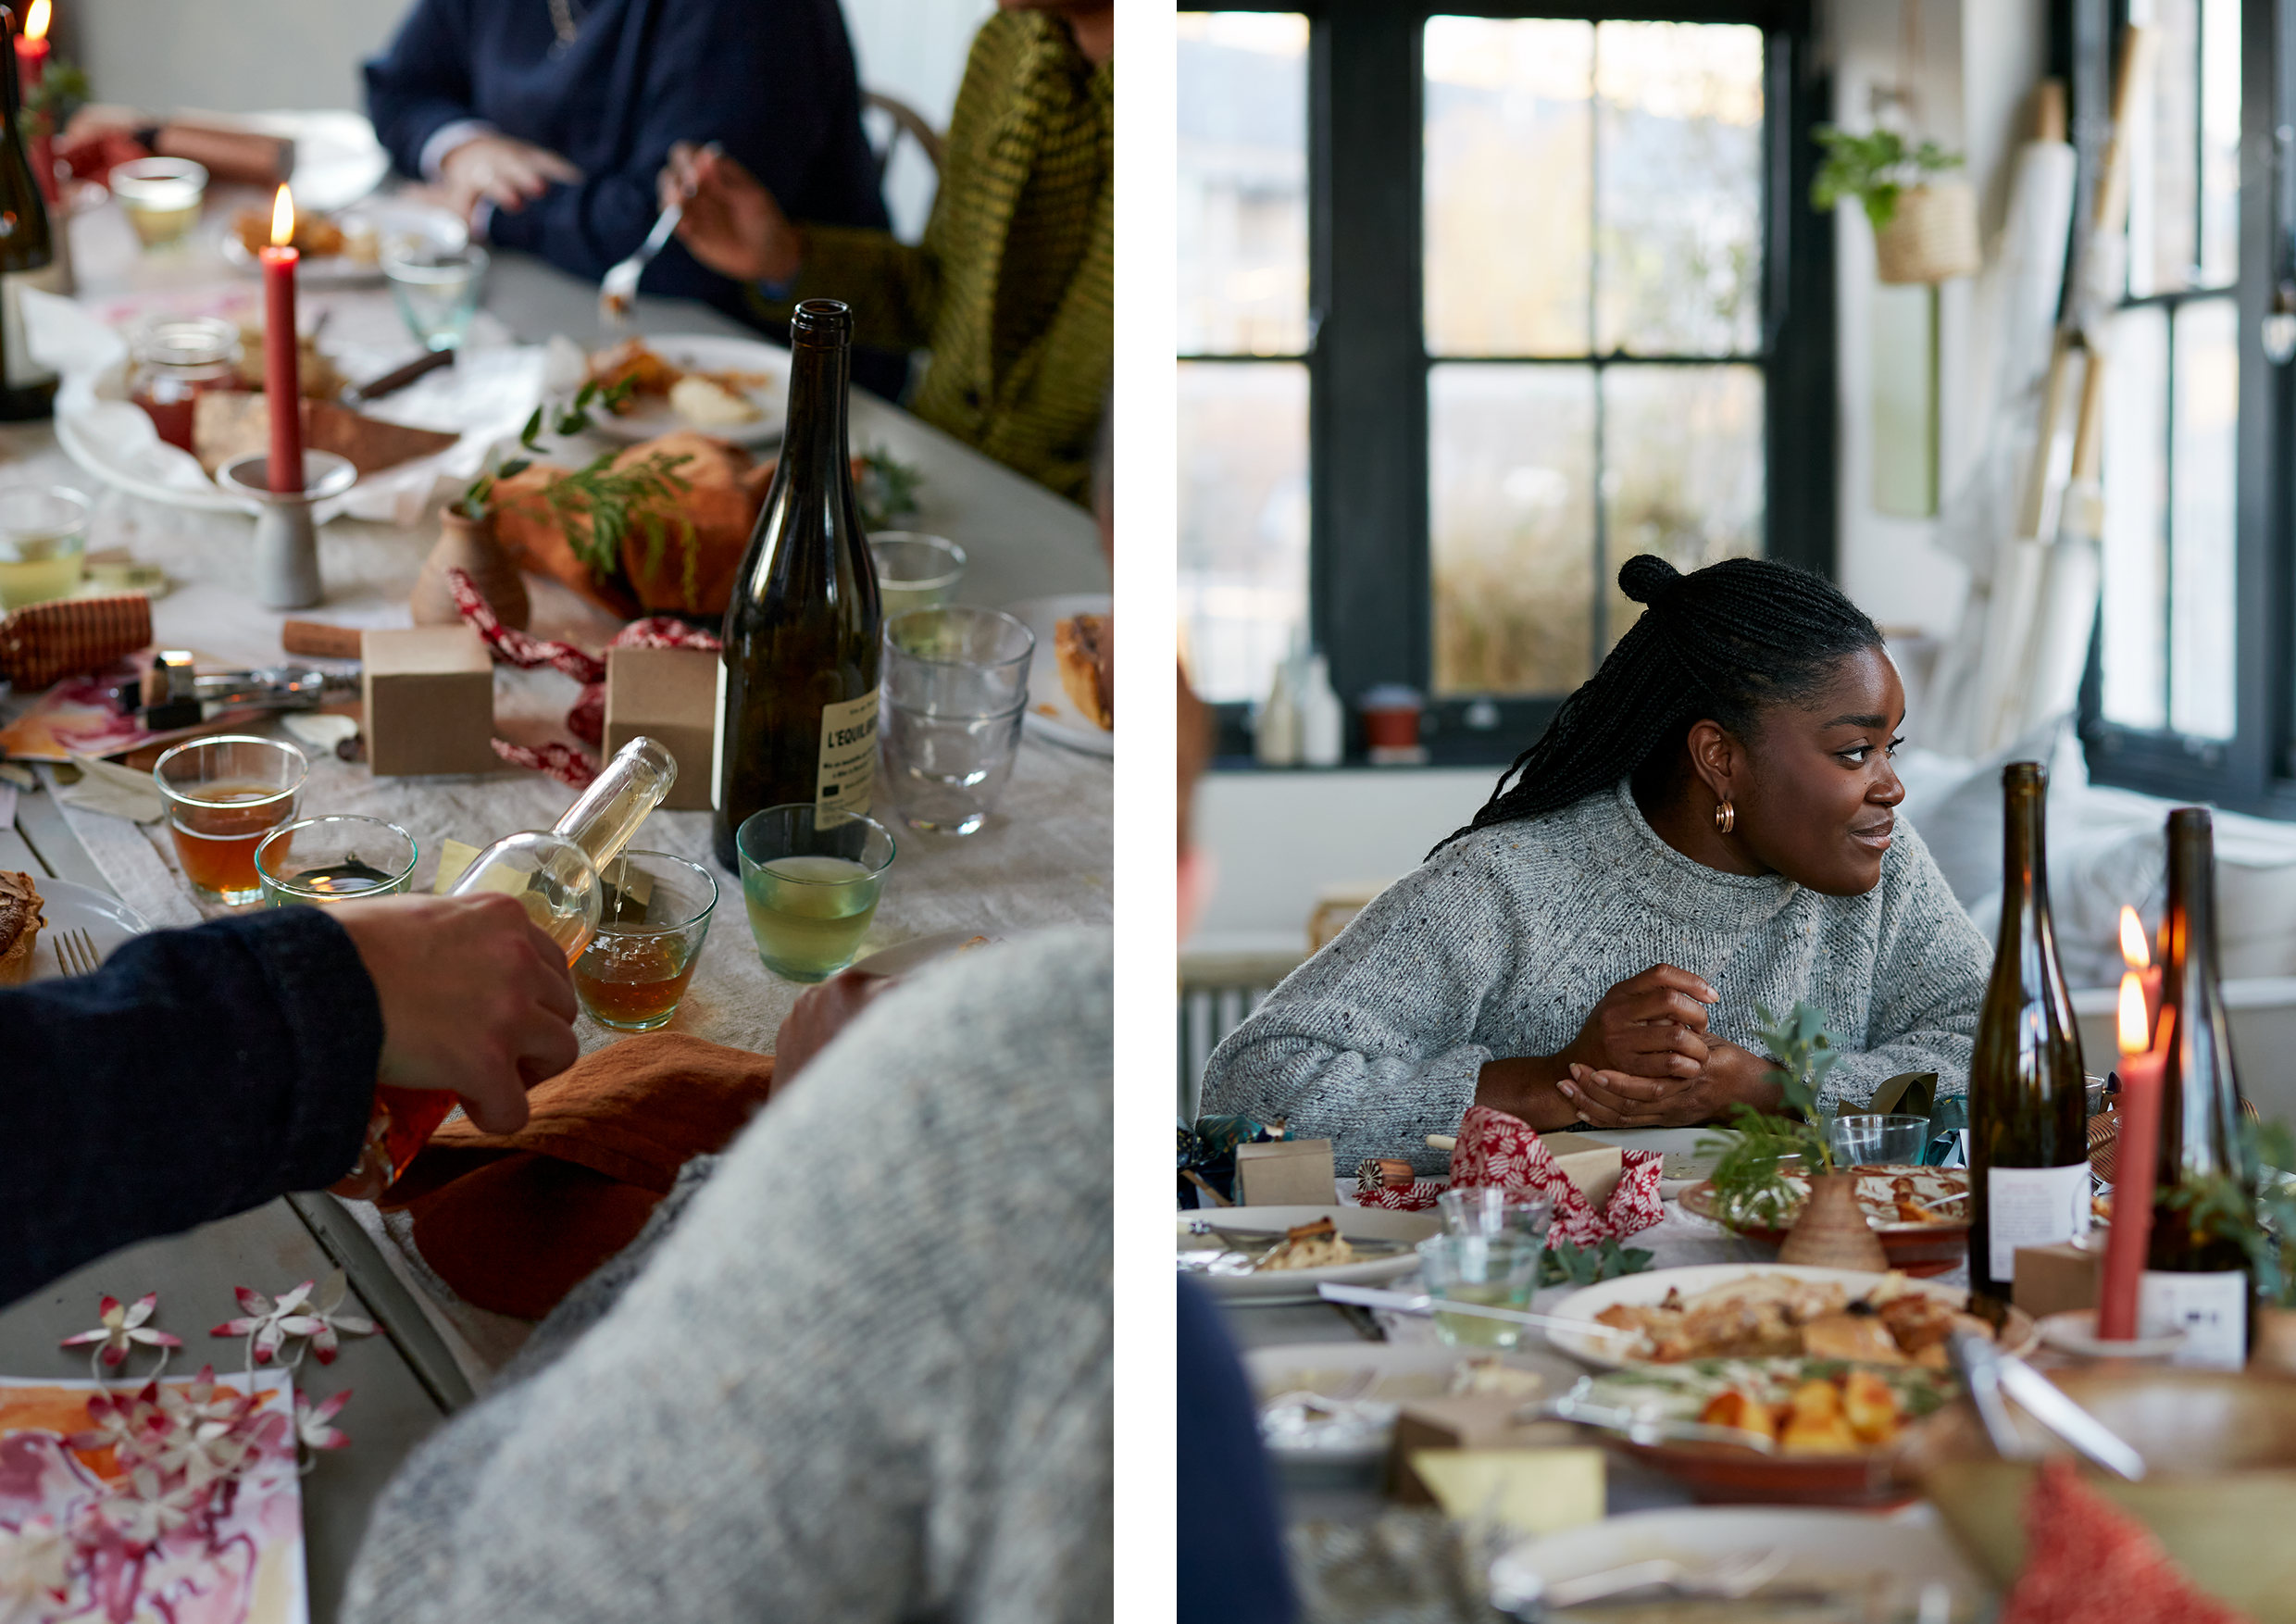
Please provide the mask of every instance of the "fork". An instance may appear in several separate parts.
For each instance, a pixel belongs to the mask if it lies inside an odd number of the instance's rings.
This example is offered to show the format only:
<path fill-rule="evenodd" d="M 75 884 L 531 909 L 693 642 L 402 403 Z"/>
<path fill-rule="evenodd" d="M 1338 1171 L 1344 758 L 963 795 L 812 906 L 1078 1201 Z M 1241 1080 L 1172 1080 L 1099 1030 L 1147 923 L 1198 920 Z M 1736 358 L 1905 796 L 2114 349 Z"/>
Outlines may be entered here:
<path fill-rule="evenodd" d="M 1678 1595 L 1736 1600 L 1746 1597 L 1778 1576 L 1789 1563 L 1788 1555 L 1775 1546 L 1726 1555 L 1705 1565 L 1690 1565 L 1661 1557 L 1550 1584 L 1537 1599 L 1548 1611 L 1560 1611 L 1653 1586 L 1662 1586 Z"/>
<path fill-rule="evenodd" d="M 643 243 L 631 256 L 609 268 L 602 280 L 599 297 L 601 326 L 616 330 L 623 326 L 634 300 L 643 272 L 666 244 L 682 218 L 682 198 L 663 210 Z"/>
<path fill-rule="evenodd" d="M 101 961 L 92 938 L 84 928 L 72 928 L 60 931 L 52 942 L 52 951 L 57 962 L 60 974 L 68 979 L 91 974 L 98 968 Z"/>

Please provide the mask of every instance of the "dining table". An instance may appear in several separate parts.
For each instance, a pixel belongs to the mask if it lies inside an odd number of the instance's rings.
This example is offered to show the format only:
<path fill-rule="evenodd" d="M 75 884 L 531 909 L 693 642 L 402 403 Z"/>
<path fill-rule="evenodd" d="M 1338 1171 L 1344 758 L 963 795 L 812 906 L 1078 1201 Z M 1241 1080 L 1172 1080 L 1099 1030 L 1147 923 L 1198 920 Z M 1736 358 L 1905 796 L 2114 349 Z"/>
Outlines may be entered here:
<path fill-rule="evenodd" d="M 170 1370 L 184 1373 L 208 1359 L 206 1327 L 230 1317 L 239 1286 L 271 1293 L 339 1268 L 381 1334 L 347 1340 L 333 1365 L 306 1365 L 297 1379 L 315 1399 L 356 1389 L 340 1422 L 354 1444 L 323 1455 L 302 1483 L 311 1618 L 331 1620 L 370 1508 L 400 1461 L 447 1416 L 474 1399 L 532 1328 L 464 1302 L 425 1266 L 403 1222 L 364 1203 L 295 1193 L 201 1228 L 115 1251 L 0 1310 L 0 1374 L 41 1380 L 86 1376 L 85 1355 L 58 1342 L 94 1324 L 99 1297 L 160 1294 L 156 1323 L 191 1344 Z M 1109 923 L 1113 902 L 1112 755 L 1055 743 L 1031 729 L 1009 783 L 985 827 L 964 836 L 895 829 L 897 853 L 862 953 L 953 931 L 1001 939 L 1059 925 Z M 151 611 L 156 641 L 227 668 L 282 664 L 281 613 L 258 604 L 248 514 L 183 505 L 116 487 L 76 461 L 50 422 L 0 426 L 0 484 L 66 484 L 96 499 L 88 544 L 166 571 Z M 917 509 L 901 526 L 955 540 L 969 556 L 955 601 L 994 607 L 1057 594 L 1106 593 L 1108 568 L 1091 515 L 888 402 L 856 388 L 849 405 L 854 448 L 886 452 L 917 472 Z M 0 828 L 0 865 L 116 896 L 154 930 L 193 926 L 229 910 L 195 898 L 178 868 L 163 823 L 141 824 L 59 798 L 74 771 L 43 763 Z M 400 824 L 423 852 L 415 885 L 427 886 L 445 840 L 480 846 L 503 833 L 550 826 L 575 792 L 526 768 L 440 778 L 385 777 L 317 749 L 312 757 L 299 814 L 361 813 Z M 93 312 L 208 309 L 251 294 L 255 279 L 223 252 L 222 236 L 238 198 L 218 188 L 191 242 L 144 252 L 115 203 L 79 209 L 68 224 L 80 305 Z M 363 630 L 409 625 L 407 595 L 439 532 L 438 507 L 460 493 L 443 481 L 412 515 L 331 517 L 318 532 L 324 602 L 295 616 Z M 766 969 L 751 940 L 735 878 L 718 872 L 722 899 L 671 1031 L 765 1053 L 801 989 Z M 473 358 L 563 339 L 587 351 L 603 343 L 596 286 L 524 253 L 495 251 L 471 342 Z M 520 743 L 577 743 L 565 723 L 580 688 L 560 671 L 497 667 L 493 678 L 497 736 Z M 304 327 L 387 348 L 396 318 L 381 282 L 305 288 Z M 598 651 L 621 622 L 555 581 L 530 577 L 531 632 Z M 639 296 L 628 330 L 649 335 L 757 336 L 709 305 Z M 632 843 L 710 866 L 709 812 L 655 810 Z M 577 1028 L 585 1053 L 621 1039 L 585 1014 Z M 278 717 L 262 717 L 243 731 L 284 738 Z M 1054 681 L 1050 649 L 1038 649 L 1037 681 Z M 0 693 L 1 722 L 33 696 Z M 419 353 L 400 330 L 401 361 Z"/>

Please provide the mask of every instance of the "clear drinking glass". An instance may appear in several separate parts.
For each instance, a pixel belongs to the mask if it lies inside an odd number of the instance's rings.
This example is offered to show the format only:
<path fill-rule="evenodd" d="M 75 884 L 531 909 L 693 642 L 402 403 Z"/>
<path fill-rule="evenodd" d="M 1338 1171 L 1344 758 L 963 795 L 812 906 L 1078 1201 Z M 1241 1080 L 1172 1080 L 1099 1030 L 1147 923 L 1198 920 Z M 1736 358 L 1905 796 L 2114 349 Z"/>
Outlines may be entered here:
<path fill-rule="evenodd" d="M 772 972 L 794 982 L 820 982 L 852 963 L 867 931 L 896 849 L 892 835 L 875 820 L 852 814 L 833 814 L 819 821 L 809 803 L 767 807 L 744 820 L 735 834 L 745 906 L 761 959 Z"/>
<path fill-rule="evenodd" d="M 1453 1235 L 1520 1235 L 1544 1246 L 1553 1216 L 1554 1199 L 1541 1192 L 1489 1187 L 1448 1189 L 1437 1197 L 1446 1233 Z"/>
<path fill-rule="evenodd" d="M 117 165 L 110 171 L 106 184 L 120 204 L 137 237 L 146 249 L 161 248 L 181 241 L 198 221 L 209 176 L 204 166 L 180 158 L 152 157 Z"/>
<path fill-rule="evenodd" d="M 718 883 L 705 869 L 681 858 L 657 852 L 632 851 L 609 862 L 601 872 L 604 891 L 598 931 L 573 967 L 574 982 L 582 1006 L 601 1024 L 621 1031 L 650 1031 L 668 1023 L 689 985 L 718 898 Z"/>
<path fill-rule="evenodd" d="M 455 348 L 463 343 L 480 301 L 489 256 L 477 245 L 450 246 L 422 242 L 398 242 L 385 246 L 380 258 L 402 316 L 414 338 L 432 352 Z"/>
<path fill-rule="evenodd" d="M 81 492 L 61 486 L 0 488 L 0 611 L 71 595 L 81 580 L 92 500 Z"/>
<path fill-rule="evenodd" d="M 379 818 L 354 815 L 330 815 L 293 822 L 271 831 L 256 847 L 255 865 L 264 900 L 268 906 L 323 905 L 356 897 L 382 896 L 408 891 L 418 854 L 416 841 L 404 828 Z"/>
<path fill-rule="evenodd" d="M 226 735 L 184 743 L 167 750 L 154 765 L 154 780 L 168 803 L 173 841 L 184 876 L 202 897 L 235 906 L 256 901 L 262 893 L 255 861 L 256 847 L 279 825 L 293 820 L 308 768 L 306 757 L 293 744 L 252 736 Z"/>
<path fill-rule="evenodd" d="M 1923 1116 L 1860 1114 L 1835 1117 L 1828 1128 L 1829 1145 L 1837 1164 L 1844 1167 L 1919 1165 L 1928 1136 L 1928 1118 Z"/>
<path fill-rule="evenodd" d="M 911 828 L 966 835 L 980 829 L 1008 780 L 1017 758 L 1035 637 L 1022 622 L 998 611 L 962 606 L 914 610 L 886 622 L 882 718 L 885 774 L 879 780 L 882 792 Z"/>
<path fill-rule="evenodd" d="M 935 607 L 948 603 L 954 596 L 967 560 L 965 550 L 944 538 L 915 532 L 881 531 L 871 535 L 869 545 L 878 576 L 882 618 L 888 621 L 913 609 Z"/>
<path fill-rule="evenodd" d="M 1434 1299 L 1527 1311 L 1544 1246 L 1519 1233 L 1496 1235 L 1437 1235 L 1421 1242 L 1416 1248 L 1428 1293 Z M 1527 1326 L 1475 1315 L 1447 1314 L 1438 1308 L 1433 1317 L 1439 1336 L 1453 1346 L 1511 1349 L 1521 1343 Z"/>

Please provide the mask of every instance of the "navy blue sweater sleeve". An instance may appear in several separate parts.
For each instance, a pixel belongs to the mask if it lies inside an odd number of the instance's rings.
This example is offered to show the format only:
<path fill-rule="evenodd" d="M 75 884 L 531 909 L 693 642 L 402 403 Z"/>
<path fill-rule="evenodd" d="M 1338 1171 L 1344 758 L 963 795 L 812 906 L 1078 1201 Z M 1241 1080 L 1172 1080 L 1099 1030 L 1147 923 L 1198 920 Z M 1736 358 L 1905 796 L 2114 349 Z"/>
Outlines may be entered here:
<path fill-rule="evenodd" d="M 1291 1624 L 1297 1610 L 1283 1554 L 1278 1502 L 1248 1384 L 1213 1300 L 1193 1282 L 1178 1280 L 1178 1616 L 1191 1624 Z"/>
<path fill-rule="evenodd" d="M 372 1101 L 383 1032 L 376 991 L 348 934 L 322 908 L 291 907 L 149 935 L 126 943 L 95 975 L 0 991 L 0 1305 L 113 1248 L 244 1210 L 284 1192 L 328 1185 L 353 1167 Z"/>
<path fill-rule="evenodd" d="M 418 0 L 384 54 L 364 65 L 369 119 L 397 169 L 418 176 L 421 151 L 431 136 L 450 122 L 477 117 L 471 66 L 469 0 Z"/>

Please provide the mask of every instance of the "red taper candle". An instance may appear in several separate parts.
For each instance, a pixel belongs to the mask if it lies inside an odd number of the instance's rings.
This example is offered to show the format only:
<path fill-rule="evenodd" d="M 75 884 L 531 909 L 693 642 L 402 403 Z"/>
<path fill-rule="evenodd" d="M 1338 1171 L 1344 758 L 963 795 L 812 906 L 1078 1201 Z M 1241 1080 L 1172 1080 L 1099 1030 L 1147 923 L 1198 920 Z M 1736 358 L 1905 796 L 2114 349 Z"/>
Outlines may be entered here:
<path fill-rule="evenodd" d="M 15 37 L 20 92 L 27 102 L 43 79 L 51 46 L 47 37 L 51 15 L 51 0 L 31 0 L 20 32 Z M 30 154 L 36 181 L 45 201 L 53 204 L 58 199 L 51 133 L 33 142 Z"/>
<path fill-rule="evenodd" d="M 279 186 L 273 216 L 272 244 L 261 250 L 266 311 L 265 342 L 265 382 L 270 433 L 268 472 L 268 490 L 281 493 L 296 493 L 304 490 L 295 294 L 298 253 L 292 245 L 294 219 L 293 199 L 287 184 Z"/>
<path fill-rule="evenodd" d="M 2139 970 L 2133 968 L 2123 975 L 2119 1008 L 2120 1086 L 2112 1213 L 2099 1300 L 2097 1336 L 2103 1341 L 2130 1341 L 2137 1337 L 2140 1286 L 2146 1266 L 2155 1192 L 2161 1110 L 2165 1054 L 2152 1043 L 2144 986 Z"/>

